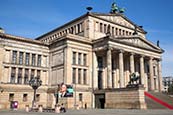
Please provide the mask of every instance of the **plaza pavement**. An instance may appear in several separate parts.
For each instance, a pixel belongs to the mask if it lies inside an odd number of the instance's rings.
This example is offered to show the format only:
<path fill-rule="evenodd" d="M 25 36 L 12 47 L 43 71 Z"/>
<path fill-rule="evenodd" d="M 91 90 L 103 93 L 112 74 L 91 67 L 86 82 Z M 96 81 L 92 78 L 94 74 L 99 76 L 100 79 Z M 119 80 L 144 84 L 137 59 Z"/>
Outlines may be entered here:
<path fill-rule="evenodd" d="M 132 110 L 125 109 L 127 110 L 123 109 L 88 109 L 86 110 L 67 110 L 67 112 L 65 113 L 55 113 L 41 112 L 43 113 L 37 112 L 27 112 L 19 110 L 0 110 L 0 115 L 57 115 L 55 114 L 64 115 L 173 115 L 173 110 L 165 110 L 167 109 L 161 110 L 155 110 L 157 109 L 151 110 L 140 110 L 130 109 Z"/>

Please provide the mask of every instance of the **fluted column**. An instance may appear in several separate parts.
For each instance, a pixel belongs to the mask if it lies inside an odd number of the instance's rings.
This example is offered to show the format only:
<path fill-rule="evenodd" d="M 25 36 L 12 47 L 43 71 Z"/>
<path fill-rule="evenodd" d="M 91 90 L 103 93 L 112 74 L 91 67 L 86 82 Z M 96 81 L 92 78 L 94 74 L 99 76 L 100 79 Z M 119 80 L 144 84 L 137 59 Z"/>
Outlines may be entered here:
<path fill-rule="evenodd" d="M 130 56 L 130 70 L 131 74 L 134 73 L 134 53 L 131 53 Z"/>
<path fill-rule="evenodd" d="M 158 62 L 158 73 L 159 85 L 159 90 L 161 93 L 162 89 L 162 71 L 161 62 L 161 58 Z"/>
<path fill-rule="evenodd" d="M 111 48 L 108 48 L 107 51 L 107 88 L 112 88 L 112 59 Z"/>
<path fill-rule="evenodd" d="M 154 90 L 154 84 L 153 71 L 153 57 L 150 57 L 149 64 L 149 69 L 150 83 L 150 90 Z"/>
<path fill-rule="evenodd" d="M 119 53 L 119 70 L 120 84 L 120 88 L 124 87 L 125 86 L 124 81 L 124 69 L 123 56 L 123 50 L 120 50 Z"/>
<path fill-rule="evenodd" d="M 144 81 L 144 58 L 143 54 L 140 58 L 140 76 L 142 78 L 140 78 L 142 86 L 143 84 L 145 88 L 146 85 Z"/>

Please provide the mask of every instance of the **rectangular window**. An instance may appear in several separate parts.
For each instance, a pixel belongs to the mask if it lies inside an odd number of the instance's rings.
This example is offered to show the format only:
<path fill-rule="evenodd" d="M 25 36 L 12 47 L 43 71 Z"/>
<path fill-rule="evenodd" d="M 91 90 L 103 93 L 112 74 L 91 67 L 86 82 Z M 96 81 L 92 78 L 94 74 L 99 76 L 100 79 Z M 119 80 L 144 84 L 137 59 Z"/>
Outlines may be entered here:
<path fill-rule="evenodd" d="M 37 67 L 38 65 L 40 68 L 41 64 L 41 55 L 38 55 L 37 63 Z"/>
<path fill-rule="evenodd" d="M 40 94 L 36 94 L 36 102 L 39 102 L 40 100 Z"/>
<path fill-rule="evenodd" d="M 119 29 L 119 35 L 121 35 L 121 29 Z"/>
<path fill-rule="evenodd" d="M 77 24 L 77 30 L 79 34 L 81 32 L 81 28 L 80 24 Z"/>
<path fill-rule="evenodd" d="M 72 81 L 74 85 L 76 82 L 76 68 L 73 68 L 72 73 Z"/>
<path fill-rule="evenodd" d="M 14 95 L 15 94 L 11 93 L 9 95 L 9 101 L 13 101 L 14 99 Z"/>
<path fill-rule="evenodd" d="M 29 53 L 26 53 L 25 62 L 26 65 L 29 65 L 30 55 Z"/>
<path fill-rule="evenodd" d="M 37 77 L 40 78 L 40 70 L 37 70 Z"/>
<path fill-rule="evenodd" d="M 107 25 L 105 23 L 104 25 L 104 33 L 106 33 L 107 29 Z"/>
<path fill-rule="evenodd" d="M 78 69 L 78 84 L 81 84 L 81 69 Z"/>
<path fill-rule="evenodd" d="M 72 61 L 73 59 L 73 64 L 76 64 L 76 52 L 73 52 L 73 58 Z"/>
<path fill-rule="evenodd" d="M 97 58 L 98 62 L 98 66 L 99 68 L 103 68 L 103 58 L 101 57 L 99 57 Z"/>
<path fill-rule="evenodd" d="M 13 51 L 12 54 L 12 63 L 15 64 L 17 63 L 17 51 Z"/>
<path fill-rule="evenodd" d="M 83 71 L 83 82 L 86 86 L 87 82 L 87 70 L 85 68 Z"/>
<path fill-rule="evenodd" d="M 79 93 L 79 101 L 82 101 L 83 99 L 83 97 L 82 93 Z"/>
<path fill-rule="evenodd" d="M 28 84 L 29 82 L 28 78 L 29 76 L 29 70 L 27 69 L 25 69 L 25 73 L 24 80 L 24 84 Z"/>
<path fill-rule="evenodd" d="M 125 35 L 125 30 L 122 30 L 122 35 Z"/>
<path fill-rule="evenodd" d="M 35 72 L 36 71 L 32 69 L 31 72 L 31 79 L 34 78 Z"/>
<path fill-rule="evenodd" d="M 36 59 L 36 55 L 34 54 L 32 54 L 32 66 L 35 66 Z"/>
<path fill-rule="evenodd" d="M 83 54 L 79 53 L 78 56 L 78 64 L 81 65 L 81 55 Z"/>
<path fill-rule="evenodd" d="M 114 36 L 114 27 L 112 27 L 112 36 Z"/>
<path fill-rule="evenodd" d="M 155 77 L 156 75 L 156 68 L 157 67 L 153 66 L 153 73 Z"/>
<path fill-rule="evenodd" d="M 85 53 L 83 56 L 83 65 L 86 66 L 87 64 L 87 55 Z"/>
<path fill-rule="evenodd" d="M 16 68 L 11 68 L 11 74 L 10 83 L 15 83 L 16 70 Z"/>
<path fill-rule="evenodd" d="M 115 35 L 118 35 L 118 28 L 116 28 L 115 31 Z"/>
<path fill-rule="evenodd" d="M 96 31 L 99 31 L 99 23 L 97 21 L 95 27 Z"/>
<path fill-rule="evenodd" d="M 100 32 L 103 32 L 103 25 L 104 24 L 100 23 Z"/>
<path fill-rule="evenodd" d="M 23 94 L 23 102 L 26 102 L 28 98 L 28 94 Z"/>
<path fill-rule="evenodd" d="M 19 64 L 21 64 L 22 66 L 23 62 L 23 52 L 20 52 L 19 55 Z"/>
<path fill-rule="evenodd" d="M 18 77 L 17 82 L 18 84 L 22 84 L 22 68 L 19 68 L 18 71 Z"/>

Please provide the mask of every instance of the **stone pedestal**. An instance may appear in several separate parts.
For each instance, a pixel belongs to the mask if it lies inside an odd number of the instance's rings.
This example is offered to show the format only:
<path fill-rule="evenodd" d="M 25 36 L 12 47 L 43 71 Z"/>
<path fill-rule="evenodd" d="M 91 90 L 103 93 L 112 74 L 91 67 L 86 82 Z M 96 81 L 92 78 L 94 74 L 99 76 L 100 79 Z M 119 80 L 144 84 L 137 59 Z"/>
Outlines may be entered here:
<path fill-rule="evenodd" d="M 146 109 L 146 106 L 144 94 L 144 87 L 142 86 L 138 86 L 140 87 L 130 88 L 124 88 L 116 89 L 108 91 L 105 92 L 105 108 L 110 109 Z"/>

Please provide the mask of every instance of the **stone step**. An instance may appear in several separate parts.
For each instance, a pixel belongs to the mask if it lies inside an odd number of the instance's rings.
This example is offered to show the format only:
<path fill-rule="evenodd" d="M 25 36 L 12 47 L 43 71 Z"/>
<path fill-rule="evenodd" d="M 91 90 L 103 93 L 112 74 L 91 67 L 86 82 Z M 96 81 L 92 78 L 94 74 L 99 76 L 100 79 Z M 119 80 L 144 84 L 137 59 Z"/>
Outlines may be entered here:
<path fill-rule="evenodd" d="M 150 92 L 148 93 L 155 97 L 164 102 L 172 106 L 173 108 L 173 98 L 168 96 L 168 95 L 158 92 Z M 146 96 L 145 95 L 145 99 L 147 106 L 148 109 L 168 109 L 166 107 L 158 103 L 152 99 Z"/>

